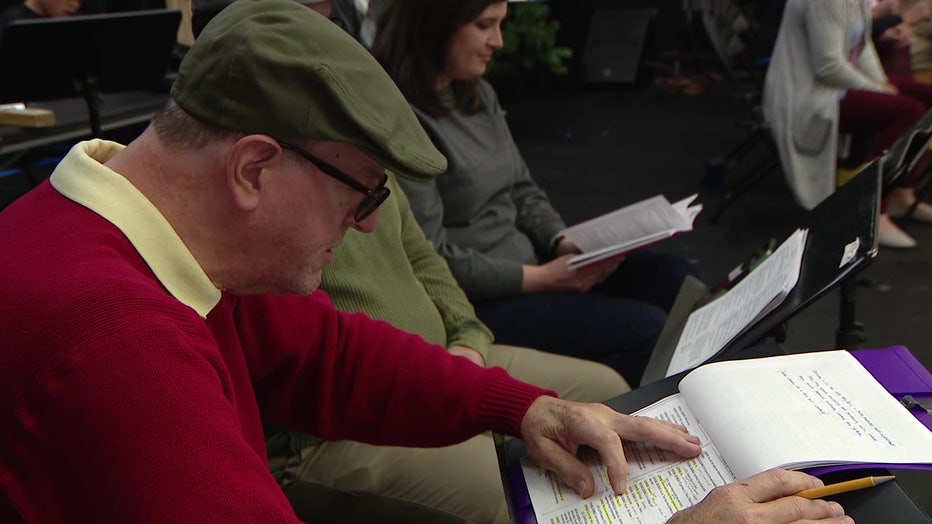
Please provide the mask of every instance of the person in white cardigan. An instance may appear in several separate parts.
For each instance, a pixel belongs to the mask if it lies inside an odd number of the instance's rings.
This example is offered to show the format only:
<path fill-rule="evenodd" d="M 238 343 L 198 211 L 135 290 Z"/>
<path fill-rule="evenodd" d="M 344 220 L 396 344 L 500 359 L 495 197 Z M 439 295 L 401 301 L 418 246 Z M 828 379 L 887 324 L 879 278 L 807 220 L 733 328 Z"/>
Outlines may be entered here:
<path fill-rule="evenodd" d="M 785 174 L 799 204 L 810 210 L 835 190 L 839 133 L 851 134 L 853 146 L 847 158 L 854 165 L 876 158 L 932 107 L 932 88 L 907 78 L 886 77 L 870 37 L 871 18 L 868 0 L 834 0 L 830 1 L 788 0 L 785 9 L 765 81 L 763 96 L 764 115 L 771 128 Z M 906 248 L 916 247 L 915 240 L 895 224 L 889 217 L 909 214 L 909 218 L 922 222 L 932 222 L 932 206 L 916 201 L 913 176 L 892 191 L 882 207 L 878 227 L 879 242 L 885 247 Z"/>

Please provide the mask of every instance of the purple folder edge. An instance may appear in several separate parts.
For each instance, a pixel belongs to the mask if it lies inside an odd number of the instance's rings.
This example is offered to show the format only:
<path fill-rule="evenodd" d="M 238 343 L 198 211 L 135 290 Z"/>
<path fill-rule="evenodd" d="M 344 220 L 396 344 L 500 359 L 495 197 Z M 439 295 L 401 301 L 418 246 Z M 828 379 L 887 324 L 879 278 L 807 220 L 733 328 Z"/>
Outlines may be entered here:
<path fill-rule="evenodd" d="M 906 395 L 917 397 L 932 397 L 932 375 L 905 346 L 892 346 L 887 348 L 853 350 L 849 351 L 878 381 L 886 389 L 899 401 Z M 807 473 L 817 476 L 838 471 L 875 467 L 907 469 L 932 470 L 931 464 L 847 464 L 806 469 Z M 909 412 L 932 431 L 932 416 L 924 411 L 913 409 Z"/>
<path fill-rule="evenodd" d="M 899 401 L 906 395 L 917 397 L 932 397 L 932 375 L 905 346 L 892 346 L 887 348 L 853 350 L 849 352 Z M 508 469 L 507 478 L 518 524 L 538 524 L 519 462 Z M 932 469 L 932 464 L 850 464 L 806 469 L 807 473 L 817 476 L 839 471 L 875 467 L 887 467 L 899 469 Z M 918 410 L 910 410 L 912 414 L 928 428 L 932 431 L 932 415 Z"/>
<path fill-rule="evenodd" d="M 520 463 L 517 463 L 507 470 L 507 475 L 510 489 L 509 491 L 512 498 L 513 506 L 517 514 L 514 522 L 517 524 L 538 524 L 533 508 Z"/>

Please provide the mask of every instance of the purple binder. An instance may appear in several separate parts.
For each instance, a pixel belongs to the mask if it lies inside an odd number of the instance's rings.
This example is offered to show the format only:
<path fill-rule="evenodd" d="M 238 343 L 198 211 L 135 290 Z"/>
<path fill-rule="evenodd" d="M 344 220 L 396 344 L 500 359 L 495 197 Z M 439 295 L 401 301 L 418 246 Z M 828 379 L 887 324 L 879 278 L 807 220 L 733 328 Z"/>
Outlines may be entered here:
<path fill-rule="evenodd" d="M 917 399 L 932 397 L 932 375 L 912 354 L 905 346 L 894 346 L 890 348 L 855 350 L 849 352 L 898 400 L 902 400 L 904 396 L 910 395 Z M 924 425 L 932 430 L 932 415 L 925 412 L 914 409 L 910 410 Z"/>
<path fill-rule="evenodd" d="M 905 346 L 893 346 L 888 348 L 853 350 L 849 352 L 898 400 L 902 400 L 904 396 L 910 395 L 917 399 L 932 397 L 932 375 L 911 353 Z M 515 512 L 514 519 L 515 524 L 537 524 L 537 522 L 524 479 L 523 472 L 519 464 L 514 464 L 506 470 L 506 480 Z M 870 464 L 854 464 L 816 468 L 806 471 L 811 474 L 818 475 L 849 469 L 861 469 L 881 466 Z M 932 431 L 932 415 L 914 408 L 911 413 Z M 890 465 L 898 469 L 932 469 L 931 465 Z"/>

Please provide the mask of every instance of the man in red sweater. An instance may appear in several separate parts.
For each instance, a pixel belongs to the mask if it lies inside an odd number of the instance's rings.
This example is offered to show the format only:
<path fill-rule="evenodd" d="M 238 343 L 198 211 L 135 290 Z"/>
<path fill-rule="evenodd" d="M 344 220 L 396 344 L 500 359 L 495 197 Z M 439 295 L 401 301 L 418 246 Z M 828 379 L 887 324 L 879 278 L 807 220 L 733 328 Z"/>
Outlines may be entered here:
<path fill-rule="evenodd" d="M 183 62 L 168 104 L 128 147 L 100 140 L 78 143 L 46 182 L 0 213 L 0 396 L 0 522 L 297 522 L 297 517 L 267 468 L 262 420 L 332 439 L 352 439 L 377 444 L 444 446 L 490 429 L 523 438 L 532 457 L 586 497 L 593 493 L 593 477 L 573 453 L 582 444 L 596 448 L 606 463 L 614 489 L 625 489 L 626 466 L 620 439 L 645 440 L 688 457 L 699 453 L 699 440 L 670 423 L 619 414 L 604 406 L 571 403 L 508 376 L 501 368 L 483 369 L 380 321 L 337 311 L 317 288 L 323 269 L 348 227 L 370 232 L 378 219 L 378 206 L 387 196 L 383 167 L 408 176 L 435 176 L 446 164 L 422 131 L 397 89 L 364 49 L 332 23 L 290 0 L 239 0 L 208 25 Z M 718 490 L 684 516 L 696 519 L 761 514 L 763 502 L 821 483 L 808 475 L 775 471 Z M 838 505 L 782 498 L 776 502 L 788 518 L 842 517 Z"/>

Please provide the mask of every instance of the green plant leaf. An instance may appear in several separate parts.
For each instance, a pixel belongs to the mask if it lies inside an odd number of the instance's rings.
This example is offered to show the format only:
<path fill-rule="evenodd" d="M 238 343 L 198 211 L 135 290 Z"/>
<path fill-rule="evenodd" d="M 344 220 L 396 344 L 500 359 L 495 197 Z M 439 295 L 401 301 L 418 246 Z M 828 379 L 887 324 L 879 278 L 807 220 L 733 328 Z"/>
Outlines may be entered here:
<path fill-rule="evenodd" d="M 503 23 L 502 30 L 504 42 L 503 47 L 495 53 L 486 75 L 491 78 L 528 72 L 543 66 L 554 74 L 568 74 L 566 62 L 572 55 L 572 49 L 556 45 L 556 35 L 560 26 L 558 21 L 550 19 L 550 8 L 546 4 L 536 3 L 520 3 L 514 5 L 509 16 Z"/>

